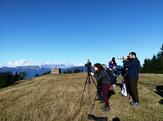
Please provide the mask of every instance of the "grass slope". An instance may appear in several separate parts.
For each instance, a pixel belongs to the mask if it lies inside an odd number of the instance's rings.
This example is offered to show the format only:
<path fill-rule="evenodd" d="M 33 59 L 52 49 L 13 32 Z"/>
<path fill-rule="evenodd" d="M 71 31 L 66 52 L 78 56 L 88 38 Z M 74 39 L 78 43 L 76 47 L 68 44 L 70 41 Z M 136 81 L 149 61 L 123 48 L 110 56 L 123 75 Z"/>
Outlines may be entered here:
<path fill-rule="evenodd" d="M 83 88 L 86 76 L 85 74 L 73 74 L 71 75 L 60 75 L 56 76 L 52 75 L 48 75 L 36 78 L 30 81 L 22 81 L 18 84 L 2 89 L 0 89 L 0 121 L 87 121 L 87 115 L 90 110 L 96 93 L 94 92 L 96 91 L 92 82 L 90 89 L 90 97 L 88 94 L 88 89 L 86 89 L 82 107 L 80 110 L 79 106 Z M 111 107 L 111 111 L 106 113 L 102 112 L 101 107 L 103 105 L 96 101 L 93 113 L 97 116 L 107 116 L 110 121 L 115 117 L 119 117 L 121 121 L 163 121 L 163 105 L 159 104 L 161 97 L 154 93 L 155 86 L 159 84 L 163 84 L 163 75 L 145 74 L 141 74 L 139 84 L 139 90 L 141 106 L 135 109 L 129 106 L 127 98 L 121 96 L 119 87 L 116 88 L 116 94 L 111 97 L 110 101 Z"/>

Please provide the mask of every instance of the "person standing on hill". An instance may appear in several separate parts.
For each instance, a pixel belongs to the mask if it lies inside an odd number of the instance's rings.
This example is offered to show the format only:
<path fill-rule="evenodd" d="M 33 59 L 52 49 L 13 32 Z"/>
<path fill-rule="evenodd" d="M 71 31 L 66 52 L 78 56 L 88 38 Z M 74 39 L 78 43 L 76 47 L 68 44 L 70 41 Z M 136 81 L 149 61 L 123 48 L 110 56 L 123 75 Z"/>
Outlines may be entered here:
<path fill-rule="evenodd" d="M 116 68 L 117 64 L 115 60 L 115 57 L 113 57 L 111 61 L 110 60 L 108 65 L 110 70 L 114 70 Z"/>
<path fill-rule="evenodd" d="M 108 74 L 105 70 L 101 64 L 98 63 L 94 65 L 94 67 L 95 73 L 91 72 L 91 75 L 94 76 L 94 77 L 97 81 L 97 83 L 101 83 L 102 84 L 102 88 L 101 93 L 104 100 L 105 106 L 104 104 L 103 111 L 108 111 L 110 110 L 109 99 L 108 94 L 111 86 L 111 82 L 110 78 Z"/>
<path fill-rule="evenodd" d="M 135 52 L 131 52 L 130 54 L 129 52 L 129 57 L 127 58 L 123 58 L 124 68 L 128 69 L 127 70 L 127 74 L 126 74 L 128 85 L 128 91 L 130 92 L 128 92 L 131 97 L 132 97 L 132 102 L 131 100 L 130 104 L 135 107 L 139 106 L 138 90 L 137 86 L 138 84 L 139 74 L 140 62 L 137 57 Z"/>

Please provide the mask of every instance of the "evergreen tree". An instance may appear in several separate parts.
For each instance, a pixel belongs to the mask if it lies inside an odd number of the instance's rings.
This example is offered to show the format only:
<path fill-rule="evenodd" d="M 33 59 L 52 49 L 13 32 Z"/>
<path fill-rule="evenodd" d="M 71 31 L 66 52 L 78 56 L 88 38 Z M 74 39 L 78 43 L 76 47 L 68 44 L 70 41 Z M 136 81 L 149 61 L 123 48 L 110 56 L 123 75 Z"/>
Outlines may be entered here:
<path fill-rule="evenodd" d="M 163 73 L 163 43 L 158 54 L 157 61 L 157 62 L 159 65 L 158 70 L 159 68 L 159 73 Z"/>
<path fill-rule="evenodd" d="M 39 74 L 36 74 L 35 77 L 39 77 Z"/>
<path fill-rule="evenodd" d="M 159 52 L 158 51 L 157 55 L 152 55 L 154 56 L 150 59 L 145 59 L 144 62 L 142 70 L 143 73 L 163 73 L 163 43 L 162 45 Z"/>
<path fill-rule="evenodd" d="M 19 80 L 19 76 L 17 72 L 16 73 L 14 77 L 14 80 L 15 82 Z"/>

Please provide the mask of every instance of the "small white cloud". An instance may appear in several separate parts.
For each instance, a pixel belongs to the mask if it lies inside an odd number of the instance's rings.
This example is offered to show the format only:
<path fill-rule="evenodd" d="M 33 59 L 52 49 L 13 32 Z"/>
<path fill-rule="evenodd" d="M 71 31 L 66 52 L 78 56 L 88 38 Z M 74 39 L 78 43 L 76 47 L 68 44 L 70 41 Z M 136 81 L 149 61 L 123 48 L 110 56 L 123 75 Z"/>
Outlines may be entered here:
<path fill-rule="evenodd" d="M 9 62 L 4 64 L 0 64 L 0 67 L 14 67 L 23 66 L 27 66 L 34 65 L 42 67 L 44 65 L 54 65 L 52 64 L 57 65 L 59 65 L 64 64 L 66 68 L 72 67 L 75 66 L 82 66 L 85 64 L 79 63 L 67 62 L 61 63 L 57 63 L 43 62 L 37 62 L 39 63 L 35 62 L 36 63 L 23 59 L 22 60 L 12 61 Z"/>
<path fill-rule="evenodd" d="M 77 66 L 83 66 L 85 64 L 79 63 L 75 63 L 72 65 Z"/>
<path fill-rule="evenodd" d="M 33 63 L 24 59 L 22 60 L 15 61 L 9 62 L 7 63 L 6 66 L 11 67 L 24 66 L 34 65 L 33 64 Z"/>

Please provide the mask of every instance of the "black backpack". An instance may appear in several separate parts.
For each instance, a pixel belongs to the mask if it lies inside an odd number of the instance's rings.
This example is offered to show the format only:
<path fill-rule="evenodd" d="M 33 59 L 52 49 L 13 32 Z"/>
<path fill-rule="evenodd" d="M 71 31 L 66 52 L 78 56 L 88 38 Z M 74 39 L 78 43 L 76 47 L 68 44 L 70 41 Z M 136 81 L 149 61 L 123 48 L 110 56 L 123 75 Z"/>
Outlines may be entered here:
<path fill-rule="evenodd" d="M 112 85 L 116 83 L 116 77 L 113 72 L 109 69 L 107 67 L 105 64 L 102 64 L 103 67 L 108 74 L 110 78 L 111 82 L 111 86 Z"/>
<path fill-rule="evenodd" d="M 108 74 L 111 80 L 111 85 L 112 85 L 116 83 L 116 78 L 112 71 L 111 70 L 107 68 L 106 71 Z"/>

